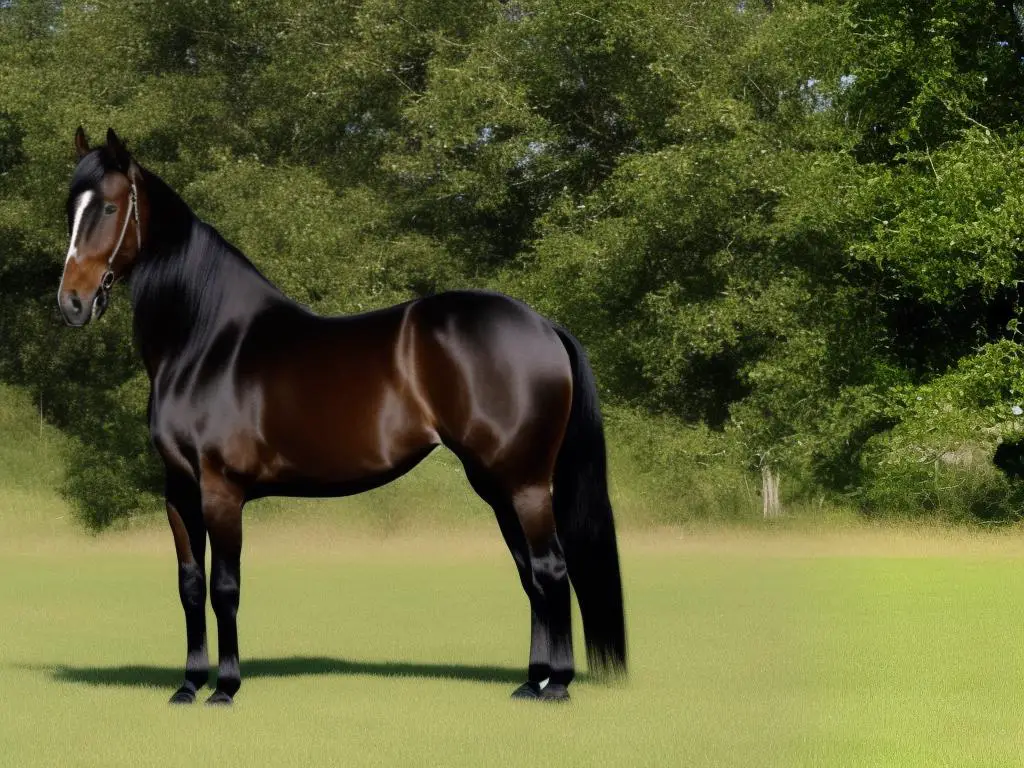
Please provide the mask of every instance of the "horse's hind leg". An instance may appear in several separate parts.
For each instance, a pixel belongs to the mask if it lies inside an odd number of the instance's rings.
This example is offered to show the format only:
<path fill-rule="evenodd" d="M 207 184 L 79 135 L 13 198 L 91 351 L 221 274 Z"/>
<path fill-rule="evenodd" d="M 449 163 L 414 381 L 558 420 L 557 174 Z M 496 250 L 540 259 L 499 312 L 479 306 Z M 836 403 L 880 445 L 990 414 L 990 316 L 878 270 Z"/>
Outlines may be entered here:
<path fill-rule="evenodd" d="M 551 700 L 568 700 L 568 688 L 575 675 L 572 641 L 570 584 L 564 555 L 555 530 L 551 493 L 549 484 L 523 485 L 512 493 L 512 502 L 515 513 L 526 540 L 536 604 L 532 610 L 547 637 L 548 683 L 541 692 L 540 698 Z"/>
<path fill-rule="evenodd" d="M 531 608 L 531 641 L 527 681 L 512 694 L 514 698 L 561 700 L 568 699 L 567 687 L 574 677 L 571 625 L 571 601 L 568 577 L 563 553 L 555 533 L 550 489 L 545 485 L 524 485 L 515 492 L 504 491 L 502 484 L 490 473 L 466 462 L 467 475 L 473 488 L 494 509 L 502 534 L 513 556 Z"/>

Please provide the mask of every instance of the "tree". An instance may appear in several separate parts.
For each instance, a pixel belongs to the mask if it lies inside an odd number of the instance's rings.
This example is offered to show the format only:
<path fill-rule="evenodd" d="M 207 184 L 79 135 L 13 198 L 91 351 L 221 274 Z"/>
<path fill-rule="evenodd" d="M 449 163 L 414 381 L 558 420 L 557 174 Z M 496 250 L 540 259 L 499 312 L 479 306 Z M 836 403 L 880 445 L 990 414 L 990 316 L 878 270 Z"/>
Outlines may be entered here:
<path fill-rule="evenodd" d="M 1005 518 L 1015 498 L 988 469 L 935 460 L 930 489 L 904 456 L 991 455 L 1013 426 L 1003 418 L 1018 397 L 1016 380 L 997 366 L 1015 342 L 1020 311 L 1022 37 L 1017 4 L 974 1 L 907 5 L 886 0 L 745 3 L 654 0 L 521 0 L 514 2 L 260 0 L 243 4 L 217 0 L 115 5 L 14 0 L 0 5 L 0 330 L 0 376 L 42 393 L 47 416 L 81 442 L 70 463 L 69 488 L 91 521 L 103 523 L 136 509 L 160 481 L 146 444 L 144 384 L 131 346 L 127 308 L 122 300 L 90 334 L 68 335 L 56 323 L 51 301 L 66 237 L 63 198 L 72 160 L 66 139 L 80 122 L 97 132 L 114 123 L 135 151 L 290 293 L 319 311 L 355 311 L 450 287 L 487 286 L 506 290 L 571 328 L 586 343 L 608 400 L 629 403 L 730 445 L 721 458 L 782 484 L 782 493 L 834 493 L 874 511 L 912 505 L 976 518 L 983 500 Z M 940 389 L 960 419 L 938 419 L 925 406 Z M 971 477 L 972 494 L 941 495 L 945 476 Z M 953 394 L 978 377 L 997 384 L 984 398 Z"/>

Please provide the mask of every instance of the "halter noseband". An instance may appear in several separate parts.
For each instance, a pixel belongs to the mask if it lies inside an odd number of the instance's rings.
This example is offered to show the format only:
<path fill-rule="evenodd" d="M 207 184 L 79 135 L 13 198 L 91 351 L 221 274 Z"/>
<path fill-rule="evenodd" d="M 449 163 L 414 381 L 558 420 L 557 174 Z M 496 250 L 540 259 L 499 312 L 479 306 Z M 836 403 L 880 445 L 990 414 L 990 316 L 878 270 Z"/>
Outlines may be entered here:
<path fill-rule="evenodd" d="M 108 267 L 101 277 L 99 288 L 104 294 L 108 293 L 116 281 L 117 277 L 112 268 L 124 239 L 130 219 L 134 218 L 135 223 L 137 247 L 141 250 L 141 235 L 136 186 L 134 180 L 130 180 L 131 185 L 129 193 L 129 208 L 116 246 L 108 260 Z"/>

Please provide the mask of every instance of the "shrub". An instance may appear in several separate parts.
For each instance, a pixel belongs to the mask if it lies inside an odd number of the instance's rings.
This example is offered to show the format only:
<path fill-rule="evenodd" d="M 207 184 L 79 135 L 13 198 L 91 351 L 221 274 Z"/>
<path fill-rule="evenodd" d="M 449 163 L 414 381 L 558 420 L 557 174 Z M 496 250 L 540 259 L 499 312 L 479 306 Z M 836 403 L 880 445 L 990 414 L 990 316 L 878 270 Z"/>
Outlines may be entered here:
<path fill-rule="evenodd" d="M 1019 402 L 1024 395 L 1024 352 L 1018 344 L 1009 340 L 987 345 L 975 355 L 962 361 L 956 368 L 924 385 L 901 389 L 891 408 L 900 421 L 893 429 L 870 440 L 863 456 L 864 483 L 857 495 L 867 510 L 873 514 L 900 516 L 933 515 L 956 521 L 998 521 L 1019 519 L 1024 501 L 1024 485 L 999 471 L 992 460 L 998 445 L 1019 435 L 1024 426 Z"/>

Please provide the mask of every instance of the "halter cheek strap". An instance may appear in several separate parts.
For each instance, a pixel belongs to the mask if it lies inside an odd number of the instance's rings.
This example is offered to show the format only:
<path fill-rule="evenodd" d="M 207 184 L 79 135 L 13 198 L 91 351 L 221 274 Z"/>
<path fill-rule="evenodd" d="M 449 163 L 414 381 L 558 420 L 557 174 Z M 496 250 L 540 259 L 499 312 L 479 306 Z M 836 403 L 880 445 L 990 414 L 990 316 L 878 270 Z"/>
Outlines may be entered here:
<path fill-rule="evenodd" d="M 131 187 L 129 193 L 129 208 L 115 248 L 108 260 L 107 269 L 101 277 L 100 289 L 107 292 L 111 289 L 117 277 L 112 268 L 123 242 L 130 220 L 134 219 L 135 225 L 137 246 L 141 249 L 141 234 L 136 186 L 134 181 L 131 181 Z"/>

